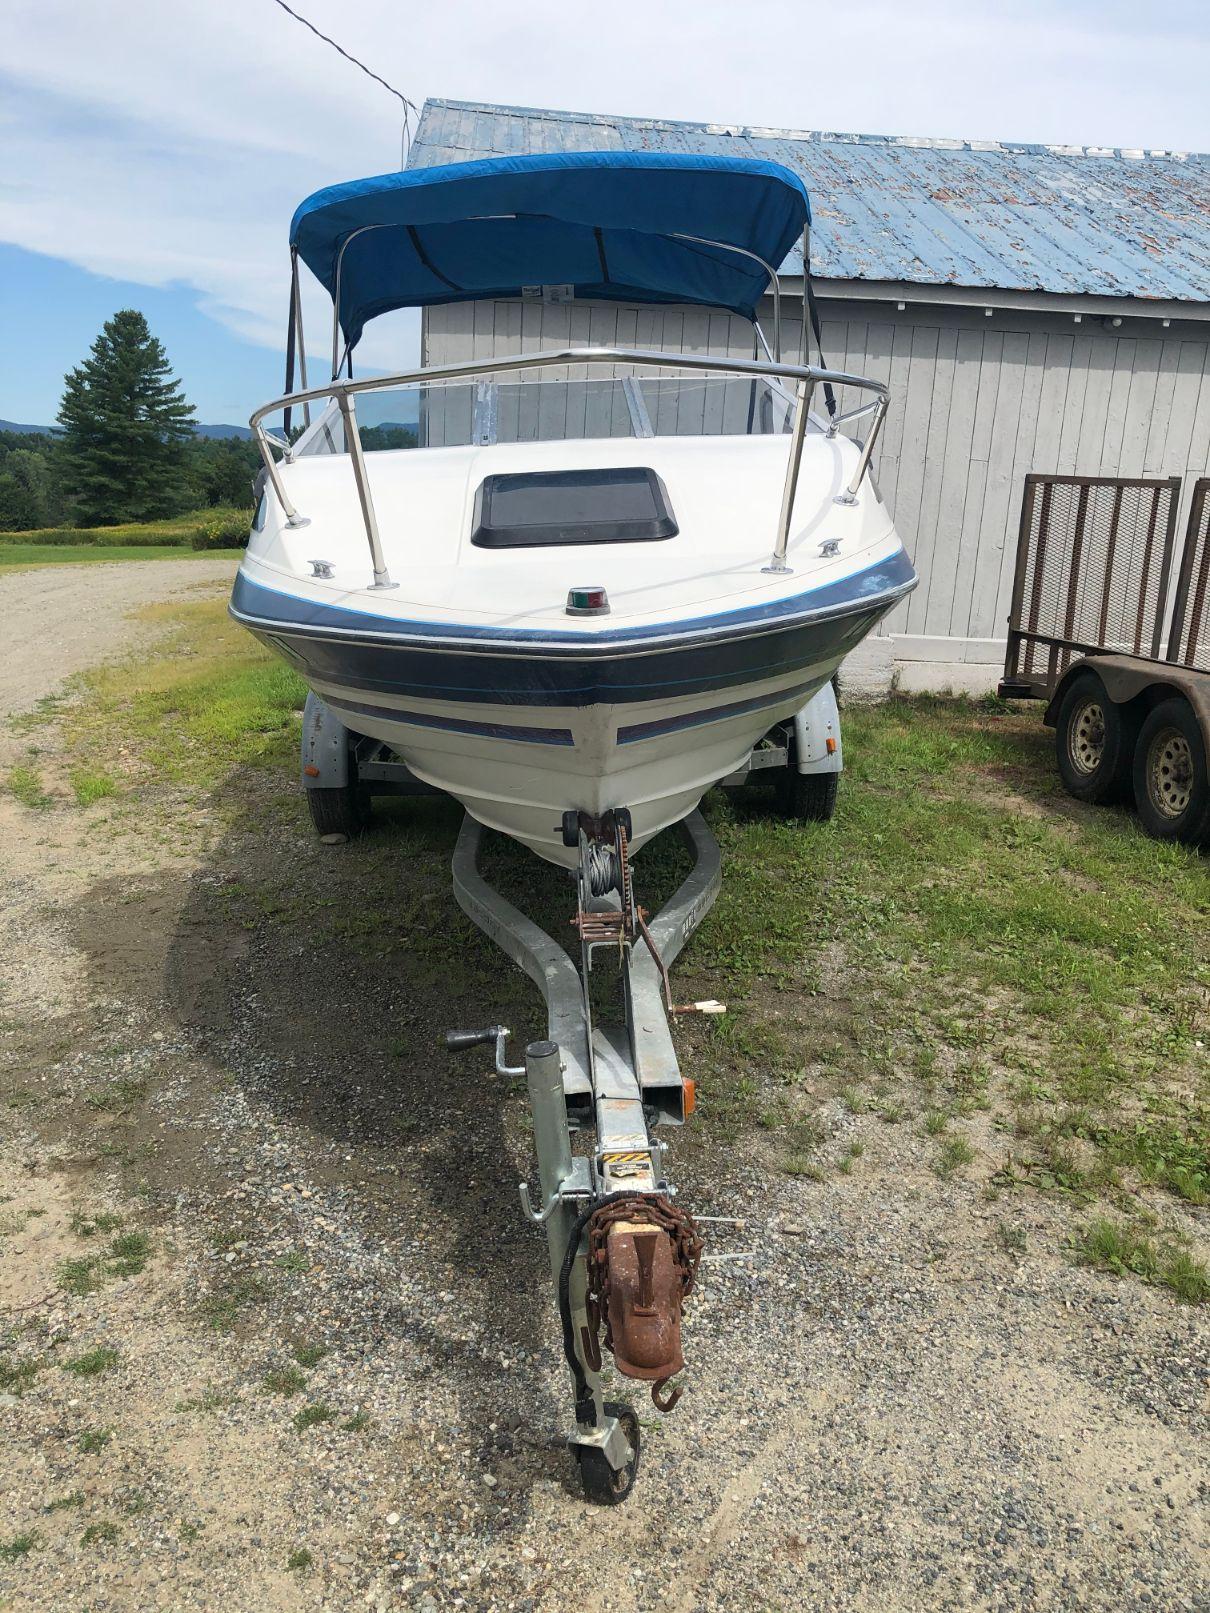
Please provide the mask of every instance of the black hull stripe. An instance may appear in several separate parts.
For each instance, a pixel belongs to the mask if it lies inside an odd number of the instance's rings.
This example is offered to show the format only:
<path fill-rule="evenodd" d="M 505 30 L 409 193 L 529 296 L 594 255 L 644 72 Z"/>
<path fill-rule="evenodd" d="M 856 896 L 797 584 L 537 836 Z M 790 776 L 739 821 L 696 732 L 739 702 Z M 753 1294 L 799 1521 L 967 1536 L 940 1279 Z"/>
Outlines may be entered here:
<path fill-rule="evenodd" d="M 773 693 L 673 717 L 620 727 L 618 731 L 618 745 L 625 745 L 726 720 L 730 718 L 774 706 L 785 700 L 798 697 L 817 684 L 818 680 L 814 680 Z"/>
<path fill-rule="evenodd" d="M 353 715 L 365 715 L 409 725 L 481 737 L 525 743 L 564 746 L 574 746 L 574 737 L 570 730 L 495 723 L 487 723 L 410 711 L 349 700 L 343 697 L 324 696 L 325 703 L 340 712 Z"/>
<path fill-rule="evenodd" d="M 829 621 L 792 624 L 751 637 L 608 658 L 584 654 L 574 660 L 448 650 L 308 637 L 284 626 L 254 632 L 298 668 L 308 682 L 342 687 L 367 697 L 385 693 L 393 698 L 536 707 L 579 707 L 720 694 L 786 676 L 826 662 L 833 666 L 865 637 L 893 603 L 888 600 Z"/>

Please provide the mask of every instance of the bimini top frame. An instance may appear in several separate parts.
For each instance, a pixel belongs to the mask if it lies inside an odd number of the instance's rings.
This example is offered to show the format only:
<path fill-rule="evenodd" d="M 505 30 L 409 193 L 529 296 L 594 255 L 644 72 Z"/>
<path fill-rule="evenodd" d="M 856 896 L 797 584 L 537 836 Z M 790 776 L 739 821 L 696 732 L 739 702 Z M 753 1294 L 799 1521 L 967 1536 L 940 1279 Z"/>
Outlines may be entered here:
<path fill-rule="evenodd" d="M 392 173 L 328 187 L 302 202 L 291 224 L 290 247 L 333 297 L 335 332 L 352 351 L 368 321 L 393 309 L 540 294 L 544 287 L 558 287 L 561 296 L 643 303 L 685 303 L 722 308 L 751 320 L 783 259 L 810 223 L 810 202 L 800 177 L 778 164 L 750 158 L 622 151 L 545 154 L 499 158 Z"/>
<path fill-rule="evenodd" d="M 831 387 L 849 385 L 875 393 L 872 402 L 842 418 L 875 411 L 854 475 L 837 502 L 854 503 L 887 408 L 886 386 L 859 376 L 781 362 L 780 294 L 776 269 L 801 234 L 804 254 L 803 357 L 806 353 L 809 198 L 800 177 L 778 164 L 749 158 L 621 151 L 518 156 L 398 172 L 327 187 L 300 204 L 291 225 L 292 274 L 286 395 L 254 413 L 251 423 L 276 495 L 291 525 L 301 521 L 286 491 L 262 421 L 270 414 L 300 406 L 308 423 L 310 403 L 329 396 L 339 405 L 378 587 L 393 587 L 384 558 L 355 415 L 356 393 L 411 384 L 431 384 L 570 363 L 687 369 L 796 383 L 788 465 L 770 571 L 785 572 L 789 526 L 813 388 L 821 382 L 833 413 Z M 775 306 L 774 352 L 761 361 L 595 347 L 514 356 L 353 381 L 339 376 L 368 320 L 397 308 L 542 294 L 645 303 L 688 303 L 724 309 L 751 320 L 769 287 Z M 332 380 L 320 389 L 307 386 L 298 280 L 299 260 L 309 266 L 333 298 Z M 302 390 L 293 391 L 293 359 L 298 348 Z"/>

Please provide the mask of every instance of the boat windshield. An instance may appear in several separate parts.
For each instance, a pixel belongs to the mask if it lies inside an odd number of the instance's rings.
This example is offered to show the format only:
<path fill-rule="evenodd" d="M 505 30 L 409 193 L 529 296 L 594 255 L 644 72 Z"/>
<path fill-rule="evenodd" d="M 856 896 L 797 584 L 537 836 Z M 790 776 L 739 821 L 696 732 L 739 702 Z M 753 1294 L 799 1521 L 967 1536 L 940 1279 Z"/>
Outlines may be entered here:
<path fill-rule="evenodd" d="M 534 378 L 470 383 L 428 383 L 361 393 L 356 398 L 357 423 L 365 453 L 423 447 L 504 444 L 594 438 L 639 438 L 655 436 L 735 436 L 780 434 L 790 429 L 794 398 L 770 379 L 693 374 L 629 377 Z M 296 437 L 295 457 L 345 452 L 342 418 L 334 402 Z"/>

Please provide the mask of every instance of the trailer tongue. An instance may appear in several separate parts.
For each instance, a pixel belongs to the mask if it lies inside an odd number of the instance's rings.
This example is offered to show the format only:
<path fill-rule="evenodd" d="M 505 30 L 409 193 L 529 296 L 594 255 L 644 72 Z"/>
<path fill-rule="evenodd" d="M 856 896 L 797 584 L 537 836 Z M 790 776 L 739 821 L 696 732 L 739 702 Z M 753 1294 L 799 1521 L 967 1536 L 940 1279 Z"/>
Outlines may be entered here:
<path fill-rule="evenodd" d="M 526 1076 L 533 1116 L 540 1188 L 537 1206 L 526 1183 L 518 1188 L 526 1217 L 545 1226 L 566 1357 L 573 1381 L 576 1430 L 570 1438 L 587 1496 L 611 1505 L 625 1498 L 633 1485 L 639 1458 L 639 1422 L 630 1407 L 603 1400 L 603 1351 L 610 1351 L 620 1374 L 649 1382 L 655 1407 L 670 1412 L 681 1393 L 670 1381 L 682 1368 L 681 1319 L 701 1261 L 702 1238 L 691 1216 L 678 1205 L 662 1161 L 667 1144 L 650 1136 L 649 1121 L 680 1124 L 692 1107 L 693 1087 L 681 1077 L 667 1018 L 675 1010 L 668 995 L 668 968 L 714 902 L 721 880 L 719 848 L 697 811 L 682 824 L 695 858 L 694 870 L 650 922 L 634 899 L 627 848 L 629 825 L 620 811 L 592 821 L 570 813 L 563 835 L 578 847 L 576 927 L 582 944 L 579 970 L 563 948 L 489 885 L 477 868 L 483 830 L 466 816 L 451 864 L 459 906 L 539 985 L 548 1007 L 548 1038 L 528 1044 L 523 1068 L 505 1063 L 508 1030 L 500 1025 L 446 1036 L 450 1050 L 494 1044 L 498 1072 Z M 617 956 L 620 977 L 616 1016 L 595 1024 L 589 990 L 594 954 L 603 947 Z M 596 1131 L 592 1153 L 572 1155 L 572 1129 Z M 705 1002 L 700 1011 L 718 1011 L 721 1005 Z"/>

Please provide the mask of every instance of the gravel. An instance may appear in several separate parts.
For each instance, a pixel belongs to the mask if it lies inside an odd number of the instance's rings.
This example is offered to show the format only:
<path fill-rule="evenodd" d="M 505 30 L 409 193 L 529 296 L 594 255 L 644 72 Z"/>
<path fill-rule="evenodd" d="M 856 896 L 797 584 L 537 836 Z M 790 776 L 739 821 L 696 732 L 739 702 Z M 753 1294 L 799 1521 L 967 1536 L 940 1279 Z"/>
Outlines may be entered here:
<path fill-rule="evenodd" d="M 768 1610 L 1207 1609 L 1206 1315 L 1161 1291 L 1072 1267 L 1066 1248 L 1074 1211 L 1044 1196 L 988 1197 L 993 1162 L 983 1133 L 975 1165 L 944 1183 L 928 1168 L 934 1148 L 911 1127 L 850 1114 L 820 1092 L 824 1163 L 863 1141 L 851 1173 L 816 1182 L 766 1172 L 753 1142 L 722 1146 L 701 1123 L 672 1140 L 672 1171 L 689 1205 L 744 1224 L 712 1227 L 711 1251 L 747 1257 L 707 1265 L 686 1319 L 687 1393 L 662 1419 L 636 1384 L 613 1383 L 643 1418 L 642 1472 L 625 1507 L 597 1510 L 584 1501 L 564 1442 L 570 1411 L 541 1234 L 521 1221 L 514 1184 L 531 1170 L 524 1103 L 475 1063 L 424 1051 L 462 1011 L 458 990 L 395 956 L 311 945 L 305 925 L 250 919 L 244 893 L 264 885 L 319 904 L 376 873 L 374 846 L 317 847 L 273 779 L 232 782 L 267 827 L 258 833 L 206 809 L 159 830 L 0 801 L 0 832 L 16 852 L 0 877 L 21 889 L 0 911 L 2 955 L 22 958 L 0 1006 L 0 1284 L 8 1362 L 38 1367 L 30 1378 L 0 1381 L 0 1549 L 32 1532 L 32 1550 L 0 1557 L 0 1600 L 25 1610 L 378 1609 L 702 1613 Z M 106 1232 L 81 1236 L 78 1210 L 151 1233 L 151 1261 L 126 1277 L 105 1270 Z M 73 1296 L 58 1284 L 63 1259 L 97 1261 L 96 1290 Z M 117 1365 L 82 1379 L 60 1365 L 99 1345 L 118 1349 Z M 1026 1231 L 1025 1253 L 1006 1253 L 995 1233 L 1001 1218 Z M 304 1379 L 293 1394 L 265 1386 L 290 1366 Z M 108 1430 L 100 1450 L 81 1451 L 81 1436 Z"/>

